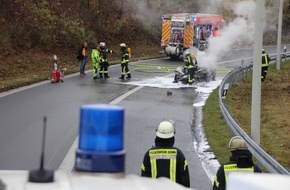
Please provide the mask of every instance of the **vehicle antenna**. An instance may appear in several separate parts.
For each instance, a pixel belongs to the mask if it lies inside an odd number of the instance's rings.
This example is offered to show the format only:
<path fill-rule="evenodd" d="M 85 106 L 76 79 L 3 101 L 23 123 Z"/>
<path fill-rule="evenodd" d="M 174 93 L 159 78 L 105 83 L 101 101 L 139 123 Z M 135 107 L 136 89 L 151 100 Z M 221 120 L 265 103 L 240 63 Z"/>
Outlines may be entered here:
<path fill-rule="evenodd" d="M 45 170 L 44 167 L 44 162 L 45 146 L 46 128 L 46 123 L 47 119 L 46 116 L 44 116 L 43 121 L 43 132 L 42 145 L 40 161 L 40 168 L 37 170 L 31 170 L 29 173 L 29 182 L 40 183 L 49 183 L 54 181 L 54 171 L 52 170 Z"/>

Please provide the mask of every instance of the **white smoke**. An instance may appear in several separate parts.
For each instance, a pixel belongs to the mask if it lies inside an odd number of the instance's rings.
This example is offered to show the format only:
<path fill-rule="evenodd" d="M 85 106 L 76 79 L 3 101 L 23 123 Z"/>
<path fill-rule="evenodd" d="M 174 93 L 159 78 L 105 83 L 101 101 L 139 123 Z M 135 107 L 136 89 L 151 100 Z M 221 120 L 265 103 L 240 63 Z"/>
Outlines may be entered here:
<path fill-rule="evenodd" d="M 219 60 L 219 58 L 229 52 L 234 46 L 239 45 L 249 45 L 253 44 L 254 39 L 255 25 L 255 17 L 256 3 L 252 0 L 248 0 L 242 1 L 236 3 L 232 8 L 234 13 L 236 17 L 233 21 L 225 25 L 222 31 L 222 35 L 218 37 L 214 37 L 209 39 L 209 44 L 208 51 L 205 53 L 197 52 L 197 58 L 200 64 L 204 67 L 213 67 Z"/>
<path fill-rule="evenodd" d="M 192 0 L 172 1 L 158 0 L 154 1 L 142 0 L 122 0 L 123 4 L 122 8 L 123 12 L 129 12 L 131 16 L 141 21 L 145 27 L 151 29 L 155 26 L 161 26 L 161 16 L 169 11 L 172 13 L 191 12 L 219 14 L 224 14 L 217 12 L 222 10 L 226 11 L 228 15 L 224 15 L 227 19 L 231 18 L 231 21 L 226 21 L 223 29 L 222 36 L 209 39 L 209 47 L 206 53 L 194 50 L 199 64 L 205 67 L 213 67 L 219 60 L 219 58 L 226 54 L 230 50 L 235 47 L 246 46 L 251 46 L 254 41 L 254 32 L 256 9 L 256 0 L 242 0 L 238 1 L 234 0 Z M 264 31 L 272 31 L 276 30 L 278 11 L 278 5 L 277 0 L 266 0 L 265 20 L 267 20 L 264 25 Z M 156 27 L 157 32 L 161 33 Z"/>

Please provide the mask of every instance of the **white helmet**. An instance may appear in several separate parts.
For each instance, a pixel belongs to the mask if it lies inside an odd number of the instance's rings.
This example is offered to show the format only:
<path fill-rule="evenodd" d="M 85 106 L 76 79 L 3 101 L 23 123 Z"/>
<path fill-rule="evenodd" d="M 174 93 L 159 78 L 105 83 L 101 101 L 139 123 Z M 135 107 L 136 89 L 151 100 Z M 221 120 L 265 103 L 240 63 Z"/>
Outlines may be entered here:
<path fill-rule="evenodd" d="M 183 52 L 184 56 L 190 55 L 190 52 L 188 48 L 187 50 L 186 50 Z"/>
<path fill-rule="evenodd" d="M 121 42 L 120 47 L 125 48 L 126 46 L 126 44 L 124 43 L 122 43 Z"/>
<path fill-rule="evenodd" d="M 173 124 L 171 122 L 167 121 L 164 121 L 160 123 L 156 131 L 156 136 L 163 139 L 167 139 L 173 137 L 175 133 L 175 129 Z"/>
<path fill-rule="evenodd" d="M 99 46 L 101 47 L 105 47 L 106 46 L 105 42 L 100 42 Z"/>
<path fill-rule="evenodd" d="M 248 150 L 247 144 L 246 143 L 244 139 L 239 136 L 234 136 L 229 142 L 229 146 L 228 144 L 230 151 L 239 150 Z"/>

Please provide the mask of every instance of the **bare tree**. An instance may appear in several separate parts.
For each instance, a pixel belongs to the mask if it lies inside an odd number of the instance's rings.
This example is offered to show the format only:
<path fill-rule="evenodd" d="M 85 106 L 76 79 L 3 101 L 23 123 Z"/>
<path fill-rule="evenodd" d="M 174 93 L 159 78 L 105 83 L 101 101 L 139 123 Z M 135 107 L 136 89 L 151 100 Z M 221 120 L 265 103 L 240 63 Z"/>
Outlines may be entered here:
<path fill-rule="evenodd" d="M 121 18 L 123 14 L 123 10 L 124 0 L 120 0 L 121 2 L 120 6 L 119 17 Z"/>

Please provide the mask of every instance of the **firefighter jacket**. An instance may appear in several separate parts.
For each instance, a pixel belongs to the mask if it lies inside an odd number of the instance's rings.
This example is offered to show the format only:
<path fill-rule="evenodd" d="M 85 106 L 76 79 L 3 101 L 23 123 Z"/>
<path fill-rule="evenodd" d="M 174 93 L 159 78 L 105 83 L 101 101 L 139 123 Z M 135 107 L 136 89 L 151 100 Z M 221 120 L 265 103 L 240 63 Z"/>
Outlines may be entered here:
<path fill-rule="evenodd" d="M 93 49 L 91 55 L 91 56 L 93 67 L 97 67 L 95 68 L 99 67 L 100 59 L 100 54 L 98 50 L 97 49 Z"/>
<path fill-rule="evenodd" d="M 230 162 L 220 166 L 215 177 L 213 185 L 213 190 L 225 190 L 226 188 L 226 184 L 228 177 L 231 172 L 253 173 L 261 173 L 261 170 L 257 166 L 253 164 L 251 154 L 250 152 L 246 150 L 245 152 L 245 150 L 241 152 L 237 152 L 231 157 Z"/>
<path fill-rule="evenodd" d="M 162 177 L 166 177 L 173 181 L 178 183 L 186 187 L 190 187 L 190 183 L 188 167 L 188 163 L 185 158 L 181 150 L 175 147 L 166 147 L 168 148 L 160 147 L 154 147 L 150 149 L 145 153 L 143 162 L 141 168 L 141 175 L 147 177 L 155 178 Z"/>
<path fill-rule="evenodd" d="M 270 57 L 269 56 L 266 52 L 262 52 L 262 67 L 268 67 L 269 65 Z"/>
<path fill-rule="evenodd" d="M 197 62 L 195 58 L 191 55 L 187 55 L 185 58 L 185 68 L 189 69 L 196 68 L 197 68 Z"/>
<path fill-rule="evenodd" d="M 125 51 L 122 51 L 121 64 L 128 63 L 129 63 L 129 55 L 127 50 L 123 50 Z"/>
<path fill-rule="evenodd" d="M 107 53 L 113 53 L 113 50 L 107 49 L 103 49 L 101 48 L 99 49 L 100 53 L 100 63 L 108 62 L 107 57 Z"/>

